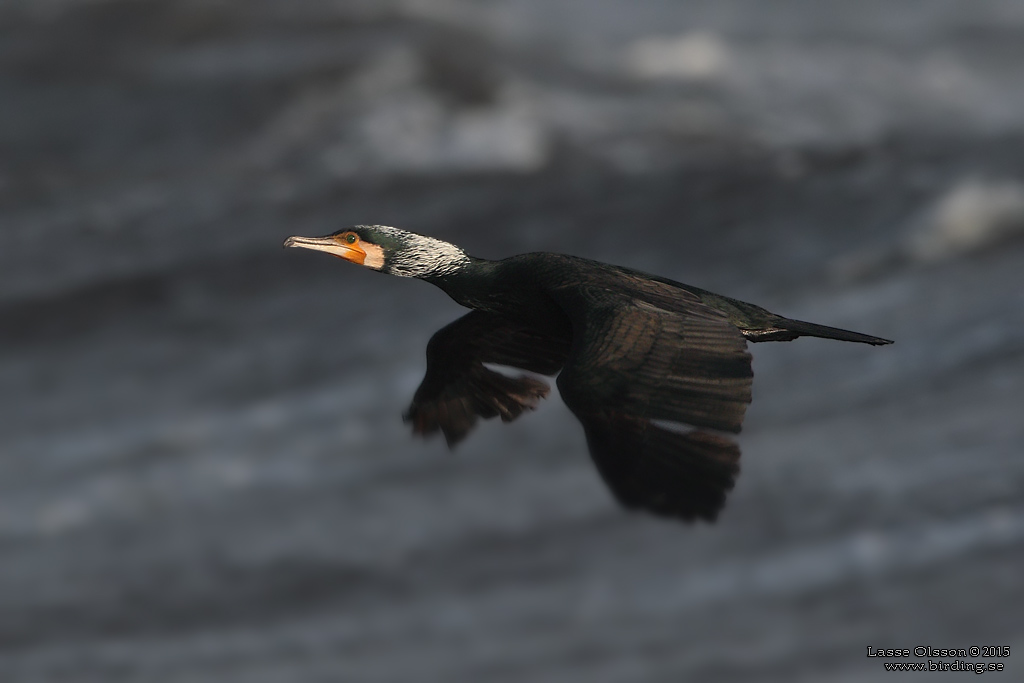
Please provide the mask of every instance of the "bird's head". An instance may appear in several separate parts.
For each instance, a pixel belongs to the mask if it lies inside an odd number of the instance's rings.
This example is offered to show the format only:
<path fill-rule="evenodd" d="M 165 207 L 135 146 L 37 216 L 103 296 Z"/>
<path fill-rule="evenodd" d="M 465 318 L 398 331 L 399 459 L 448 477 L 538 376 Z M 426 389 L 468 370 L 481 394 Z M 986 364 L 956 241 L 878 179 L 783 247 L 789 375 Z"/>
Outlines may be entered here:
<path fill-rule="evenodd" d="M 462 249 L 448 242 L 387 226 L 360 226 L 347 228 L 326 236 L 313 238 L 296 236 L 286 238 L 284 247 L 298 247 L 326 252 L 343 259 L 382 272 L 403 277 L 420 277 L 442 276 L 455 272 L 470 262 L 469 258 Z"/>

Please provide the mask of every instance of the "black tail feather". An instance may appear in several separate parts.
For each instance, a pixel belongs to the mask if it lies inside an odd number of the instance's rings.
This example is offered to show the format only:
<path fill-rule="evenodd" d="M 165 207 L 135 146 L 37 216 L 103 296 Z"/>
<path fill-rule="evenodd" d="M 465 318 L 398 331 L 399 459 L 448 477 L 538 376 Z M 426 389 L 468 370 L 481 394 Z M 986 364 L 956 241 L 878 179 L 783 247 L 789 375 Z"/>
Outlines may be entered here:
<path fill-rule="evenodd" d="M 892 340 L 882 338 L 851 331 L 803 321 L 779 317 L 772 321 L 772 327 L 768 329 L 758 329 L 742 330 L 747 339 L 754 342 L 769 341 L 789 341 L 801 336 L 808 336 L 874 345 L 882 345 L 893 344 Z"/>

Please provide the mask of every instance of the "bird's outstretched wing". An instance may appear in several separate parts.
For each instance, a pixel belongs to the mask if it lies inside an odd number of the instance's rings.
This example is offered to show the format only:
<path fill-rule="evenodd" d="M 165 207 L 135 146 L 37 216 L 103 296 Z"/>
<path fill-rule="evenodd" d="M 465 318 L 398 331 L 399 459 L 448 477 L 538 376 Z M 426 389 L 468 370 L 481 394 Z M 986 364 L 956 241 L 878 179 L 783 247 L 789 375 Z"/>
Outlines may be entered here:
<path fill-rule="evenodd" d="M 568 353 L 570 338 L 551 335 L 496 315 L 481 311 L 473 311 L 436 332 L 427 345 L 427 372 L 404 416 L 416 433 L 426 435 L 442 430 L 449 447 L 453 446 L 466 436 L 478 419 L 499 416 L 506 422 L 514 419 L 527 409 L 531 409 L 550 392 L 548 384 L 530 376 L 510 377 L 485 367 L 485 363 L 511 366 L 539 374 L 552 375 L 560 369 Z"/>
<path fill-rule="evenodd" d="M 602 477 L 623 505 L 683 519 L 715 519 L 738 472 L 739 447 L 730 439 L 715 432 L 739 432 L 746 408 L 751 399 L 751 359 L 740 331 L 723 314 L 702 304 L 696 296 L 665 284 L 636 279 L 626 287 L 566 287 L 553 295 L 573 322 L 573 348 L 557 381 L 563 400 L 583 424 L 592 457 Z M 688 431 L 669 427 L 657 420 L 687 426 Z"/>

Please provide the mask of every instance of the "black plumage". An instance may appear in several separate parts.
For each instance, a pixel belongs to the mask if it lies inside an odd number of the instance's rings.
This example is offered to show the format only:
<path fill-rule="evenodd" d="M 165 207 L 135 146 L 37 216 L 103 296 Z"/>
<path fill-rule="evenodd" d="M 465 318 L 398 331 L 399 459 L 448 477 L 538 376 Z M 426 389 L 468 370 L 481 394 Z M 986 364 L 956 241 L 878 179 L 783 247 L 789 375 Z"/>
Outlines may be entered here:
<path fill-rule="evenodd" d="M 320 238 L 290 237 L 284 245 L 320 250 L 382 272 L 422 279 L 437 285 L 459 303 L 474 310 L 435 333 L 427 347 L 427 372 L 404 417 L 418 434 L 443 433 L 450 447 L 466 436 L 478 418 L 514 419 L 547 395 L 549 386 L 534 376 L 511 377 L 491 369 L 486 364 L 509 366 L 541 375 L 555 375 L 562 399 L 583 425 L 591 455 L 604 481 L 623 505 L 671 517 L 714 520 L 738 474 L 739 447 L 727 434 L 738 433 L 751 396 L 752 370 L 746 341 L 782 341 L 811 336 L 881 345 L 891 341 L 854 332 L 788 319 L 753 305 L 638 271 L 565 255 L 532 252 L 495 262 L 474 258 L 449 243 L 385 226 L 357 226 Z"/>

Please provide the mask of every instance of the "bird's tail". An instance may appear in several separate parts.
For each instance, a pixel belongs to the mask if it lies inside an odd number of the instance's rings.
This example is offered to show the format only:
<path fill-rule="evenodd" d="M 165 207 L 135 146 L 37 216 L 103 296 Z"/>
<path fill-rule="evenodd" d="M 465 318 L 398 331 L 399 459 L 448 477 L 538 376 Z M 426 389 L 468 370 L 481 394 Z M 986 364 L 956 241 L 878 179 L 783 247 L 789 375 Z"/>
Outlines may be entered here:
<path fill-rule="evenodd" d="M 864 343 L 872 345 L 880 345 L 893 344 L 892 340 L 882 338 L 837 328 L 791 319 L 781 318 L 774 322 L 775 327 L 785 332 L 796 333 L 788 338 L 799 336 L 808 336 L 845 341 Z"/>

